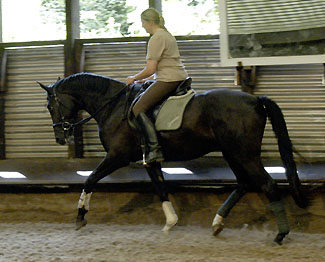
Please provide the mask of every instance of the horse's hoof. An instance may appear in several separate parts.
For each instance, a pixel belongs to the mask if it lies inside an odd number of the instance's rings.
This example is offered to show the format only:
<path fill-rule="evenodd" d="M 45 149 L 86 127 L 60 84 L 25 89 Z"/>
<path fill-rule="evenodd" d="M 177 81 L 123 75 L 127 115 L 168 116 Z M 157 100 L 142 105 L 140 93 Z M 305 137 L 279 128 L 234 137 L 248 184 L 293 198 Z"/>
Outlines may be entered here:
<path fill-rule="evenodd" d="M 81 220 L 76 222 L 76 230 L 78 230 L 85 226 L 86 226 L 87 222 L 87 220 L 85 219 Z"/>
<path fill-rule="evenodd" d="M 223 229 L 224 228 L 224 224 L 222 223 L 218 224 L 212 226 L 213 236 L 217 236 Z"/>
<path fill-rule="evenodd" d="M 174 225 L 167 225 L 167 224 L 163 227 L 162 231 L 165 233 L 168 233 L 172 227 L 176 226 Z"/>
<path fill-rule="evenodd" d="M 177 216 L 173 207 L 170 201 L 164 201 L 162 204 L 162 206 L 164 213 L 166 217 L 166 223 L 162 231 L 166 233 L 173 227 L 177 224 L 178 220 L 178 216 Z"/>
<path fill-rule="evenodd" d="M 213 221 L 212 226 L 212 231 L 214 236 L 216 236 L 222 231 L 224 227 L 224 223 L 223 222 L 224 218 L 221 215 L 217 214 L 216 215 Z"/>
<path fill-rule="evenodd" d="M 167 224 L 163 227 L 162 231 L 165 233 L 168 233 L 171 228 L 172 228 L 177 224 L 178 220 L 179 219 L 174 219 L 176 220 L 171 223 L 165 223 Z"/>
<path fill-rule="evenodd" d="M 278 233 L 275 239 L 274 238 L 274 243 L 275 241 L 278 245 L 282 245 L 282 241 L 284 238 L 288 233 Z"/>

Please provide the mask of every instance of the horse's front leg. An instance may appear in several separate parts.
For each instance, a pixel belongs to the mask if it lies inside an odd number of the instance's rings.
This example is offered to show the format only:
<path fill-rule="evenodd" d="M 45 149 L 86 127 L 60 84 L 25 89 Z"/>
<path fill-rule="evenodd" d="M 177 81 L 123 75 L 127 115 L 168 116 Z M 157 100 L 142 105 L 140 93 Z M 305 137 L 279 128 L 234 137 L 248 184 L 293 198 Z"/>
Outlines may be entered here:
<path fill-rule="evenodd" d="M 164 232 L 168 232 L 171 228 L 175 226 L 178 220 L 178 218 L 176 214 L 172 204 L 169 200 L 168 195 L 168 191 L 163 176 L 160 163 L 156 162 L 146 166 L 146 169 L 150 177 L 156 191 L 162 203 L 162 208 L 166 217 L 166 223 L 163 229 L 161 230 Z"/>
<path fill-rule="evenodd" d="M 86 213 L 89 211 L 89 204 L 92 192 L 93 189 L 97 182 L 106 176 L 110 174 L 116 170 L 120 168 L 128 165 L 127 161 L 123 160 L 123 157 L 107 155 L 103 161 L 99 165 L 90 175 L 85 182 L 83 191 L 82 192 L 78 204 L 78 213 L 76 221 L 76 230 L 77 230 L 86 225 L 87 221 L 85 218 Z"/>

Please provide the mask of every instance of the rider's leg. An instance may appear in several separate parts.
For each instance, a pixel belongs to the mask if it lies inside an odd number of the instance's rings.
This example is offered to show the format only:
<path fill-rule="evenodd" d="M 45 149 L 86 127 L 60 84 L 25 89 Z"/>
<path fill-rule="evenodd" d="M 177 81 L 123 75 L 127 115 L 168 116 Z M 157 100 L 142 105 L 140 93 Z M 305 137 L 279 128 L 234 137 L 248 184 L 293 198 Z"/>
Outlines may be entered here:
<path fill-rule="evenodd" d="M 148 87 L 134 106 L 132 110 L 133 112 L 135 117 L 141 112 L 147 112 L 151 107 L 155 105 L 163 99 L 167 97 L 172 91 L 174 91 L 181 82 L 182 81 L 168 82 L 156 81 Z"/>
<path fill-rule="evenodd" d="M 151 163 L 157 161 L 163 161 L 163 156 L 154 125 L 148 117 L 145 112 L 149 110 L 153 106 L 159 102 L 164 98 L 170 93 L 176 89 L 180 82 L 179 81 L 173 82 L 165 82 L 157 81 L 150 86 L 143 94 L 134 106 L 133 108 L 133 112 L 141 133 L 143 136 L 148 148 L 149 152 L 146 156 L 145 163 Z"/>
<path fill-rule="evenodd" d="M 136 119 L 137 122 L 140 128 L 141 133 L 144 137 L 144 139 L 149 151 L 145 156 L 145 164 L 149 164 L 155 162 L 160 162 L 164 161 L 164 158 L 159 144 L 158 139 L 154 125 L 147 116 L 144 112 L 140 112 L 135 119 Z"/>

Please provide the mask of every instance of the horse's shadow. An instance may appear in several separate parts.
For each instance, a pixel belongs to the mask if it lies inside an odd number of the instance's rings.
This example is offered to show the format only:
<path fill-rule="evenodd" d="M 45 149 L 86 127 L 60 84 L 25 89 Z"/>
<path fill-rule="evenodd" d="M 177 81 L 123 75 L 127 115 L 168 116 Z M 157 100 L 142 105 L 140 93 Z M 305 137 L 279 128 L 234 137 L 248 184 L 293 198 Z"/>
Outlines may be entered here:
<path fill-rule="evenodd" d="M 150 193 L 138 193 L 133 196 L 130 200 L 119 208 L 114 212 L 113 213 L 109 212 L 107 212 L 103 218 L 102 222 L 113 222 L 117 220 L 122 223 L 124 222 L 122 221 L 128 221 L 127 217 L 130 217 L 131 221 L 132 214 L 143 213 L 150 213 L 154 212 L 154 207 L 153 209 L 152 204 L 157 202 L 156 196 L 154 194 Z"/>
<path fill-rule="evenodd" d="M 118 213 L 130 213 L 134 212 L 138 209 L 149 208 L 155 201 L 156 203 L 155 199 L 154 201 L 155 195 L 150 193 L 146 194 L 138 193 L 140 194 L 135 195 L 131 200 L 121 207 L 120 208 L 118 211 Z"/>
<path fill-rule="evenodd" d="M 130 216 L 138 214 L 139 212 L 145 216 L 150 215 L 157 219 L 161 216 L 160 213 L 160 207 L 157 206 L 157 196 L 151 193 L 139 193 L 134 195 L 131 199 L 117 210 L 115 214 L 107 214 L 105 217 L 105 221 L 107 222 L 115 220 L 118 217 L 124 217 L 124 215 Z M 204 195 L 200 194 L 196 194 L 189 196 L 186 194 L 179 193 L 181 194 L 174 195 L 175 208 L 177 213 L 182 217 L 182 221 L 178 221 L 180 225 L 184 225 L 190 223 L 191 215 L 196 213 L 209 207 L 209 203 L 204 199 Z M 163 217 L 160 218 L 163 219 Z"/>

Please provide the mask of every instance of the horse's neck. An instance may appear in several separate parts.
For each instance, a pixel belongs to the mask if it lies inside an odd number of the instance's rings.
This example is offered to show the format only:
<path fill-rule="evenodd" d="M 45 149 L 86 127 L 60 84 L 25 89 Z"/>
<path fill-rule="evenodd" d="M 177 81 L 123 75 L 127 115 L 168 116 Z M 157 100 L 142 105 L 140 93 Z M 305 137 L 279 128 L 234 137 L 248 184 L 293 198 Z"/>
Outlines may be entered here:
<path fill-rule="evenodd" d="M 98 121 L 98 117 L 104 112 L 108 113 L 107 107 L 108 108 L 115 104 L 112 100 L 115 96 L 115 95 L 119 93 L 123 87 L 119 82 L 110 81 L 112 82 L 109 86 L 107 82 L 107 88 L 103 90 L 97 92 L 95 89 L 93 90 L 87 85 L 91 85 L 91 82 L 86 85 L 80 85 L 79 90 L 75 91 L 75 98 L 79 100 L 80 110 L 84 110 L 90 114 L 94 116 L 94 118 Z M 120 97 L 115 98 L 120 100 Z"/>

